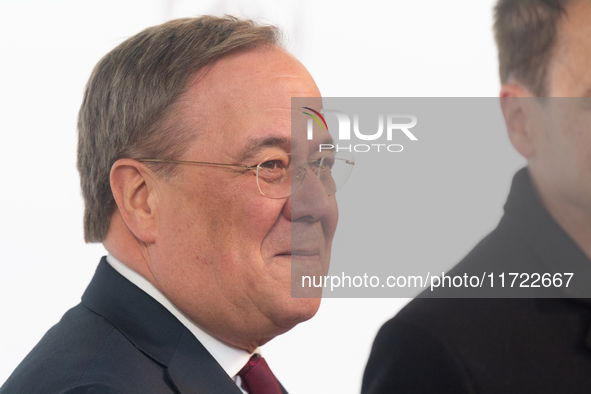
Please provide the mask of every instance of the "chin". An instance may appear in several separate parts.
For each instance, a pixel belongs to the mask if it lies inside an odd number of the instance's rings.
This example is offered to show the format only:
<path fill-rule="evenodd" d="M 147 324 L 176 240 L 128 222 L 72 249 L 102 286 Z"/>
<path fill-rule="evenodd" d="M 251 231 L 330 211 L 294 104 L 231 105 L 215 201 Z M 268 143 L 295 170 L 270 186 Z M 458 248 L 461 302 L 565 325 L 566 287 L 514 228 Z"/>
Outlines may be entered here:
<path fill-rule="evenodd" d="M 320 298 L 291 298 L 287 301 L 288 305 L 282 305 L 283 307 L 281 310 L 277 311 L 273 320 L 277 325 L 286 331 L 291 329 L 300 323 L 310 319 L 315 315 L 319 308 L 321 300 Z"/>
<path fill-rule="evenodd" d="M 278 336 L 285 333 L 293 328 L 298 324 L 312 318 L 318 310 L 320 305 L 320 298 L 304 298 L 300 299 L 290 298 L 281 305 L 275 305 L 274 310 L 267 314 L 266 322 L 256 331 L 256 335 L 253 335 L 253 342 L 255 345 L 251 350 L 257 346 L 261 346 Z"/>

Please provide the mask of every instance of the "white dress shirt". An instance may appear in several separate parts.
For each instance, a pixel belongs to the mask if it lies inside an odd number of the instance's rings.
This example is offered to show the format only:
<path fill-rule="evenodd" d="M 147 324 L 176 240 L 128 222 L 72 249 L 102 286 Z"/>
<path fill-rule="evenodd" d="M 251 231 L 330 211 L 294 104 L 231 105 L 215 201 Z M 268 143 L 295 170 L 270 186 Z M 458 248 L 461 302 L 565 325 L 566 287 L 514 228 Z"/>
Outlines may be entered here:
<path fill-rule="evenodd" d="M 106 259 L 109 264 L 120 274 L 157 301 L 175 316 L 197 339 L 236 383 L 243 393 L 248 394 L 240 388 L 241 382 L 240 378 L 237 374 L 249 360 L 252 355 L 256 353 L 260 354 L 260 350 L 258 347 L 252 354 L 244 350 L 233 347 L 217 339 L 201 329 L 173 304 L 150 282 L 142 276 L 109 254 Z"/>

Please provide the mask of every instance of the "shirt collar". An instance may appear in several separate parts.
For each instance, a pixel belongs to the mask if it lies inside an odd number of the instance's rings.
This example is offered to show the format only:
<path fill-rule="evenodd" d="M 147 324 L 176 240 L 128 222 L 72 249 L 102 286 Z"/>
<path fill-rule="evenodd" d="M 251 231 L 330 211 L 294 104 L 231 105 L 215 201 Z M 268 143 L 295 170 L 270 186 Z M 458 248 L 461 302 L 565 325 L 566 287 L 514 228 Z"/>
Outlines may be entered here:
<path fill-rule="evenodd" d="M 251 354 L 244 350 L 233 347 L 223 342 L 206 332 L 194 323 L 157 289 L 152 283 L 120 261 L 110 254 L 105 258 L 111 267 L 128 280 L 157 301 L 179 320 L 197 339 L 214 358 L 229 376 L 233 378 L 249 360 L 254 353 L 260 354 L 260 349 L 258 348 Z"/>

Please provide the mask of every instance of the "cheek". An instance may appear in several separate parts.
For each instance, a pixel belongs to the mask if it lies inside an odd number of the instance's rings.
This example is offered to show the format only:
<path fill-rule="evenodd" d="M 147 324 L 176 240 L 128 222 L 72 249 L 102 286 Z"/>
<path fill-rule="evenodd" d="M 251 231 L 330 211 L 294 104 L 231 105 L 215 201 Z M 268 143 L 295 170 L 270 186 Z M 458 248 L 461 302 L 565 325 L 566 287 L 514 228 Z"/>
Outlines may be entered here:
<path fill-rule="evenodd" d="M 195 179 L 180 181 L 177 186 L 166 191 L 161 197 L 159 203 L 159 233 L 161 242 L 160 247 L 165 249 L 172 256 L 179 256 L 183 261 L 196 260 L 202 260 L 210 262 L 212 248 L 216 246 L 216 237 L 222 232 L 220 228 L 223 224 L 223 209 L 220 204 L 221 200 L 209 178 L 195 177 Z"/>
<path fill-rule="evenodd" d="M 329 246 L 332 242 L 333 238 L 336 231 L 338 220 L 338 207 L 335 195 L 331 195 L 330 208 L 326 216 L 322 222 L 323 230 L 326 242 Z M 328 254 L 330 254 L 330 249 L 327 250 Z"/>
<path fill-rule="evenodd" d="M 270 199 L 257 195 L 252 198 L 247 198 L 243 195 L 234 195 L 234 197 L 217 202 L 217 215 L 212 218 L 211 226 L 212 240 L 215 244 L 216 253 L 235 268 L 245 272 L 250 271 L 257 272 L 264 267 L 262 255 L 262 247 L 265 240 L 276 226 L 281 215 L 282 205 L 280 201 Z"/>
<path fill-rule="evenodd" d="M 591 140 L 588 136 L 583 126 L 573 121 L 575 114 L 569 117 L 563 116 L 559 121 L 555 119 L 546 126 L 547 137 L 542 147 L 538 150 L 540 171 L 547 186 L 555 192 L 560 194 L 564 200 L 578 203 L 589 197 L 589 192 L 591 180 Z"/>
<path fill-rule="evenodd" d="M 261 196 L 261 198 L 253 199 L 252 203 L 247 207 L 237 216 L 239 223 L 236 228 L 239 234 L 242 246 L 241 249 L 250 254 L 242 257 L 251 261 L 256 258 L 258 262 L 256 267 L 260 274 L 267 273 L 274 268 L 273 265 L 268 263 L 270 258 L 276 253 L 289 249 L 291 238 L 291 228 L 290 223 L 285 217 L 283 211 L 285 204 L 285 200 L 279 200 L 271 199 Z M 252 266 L 248 269 L 255 270 Z"/>

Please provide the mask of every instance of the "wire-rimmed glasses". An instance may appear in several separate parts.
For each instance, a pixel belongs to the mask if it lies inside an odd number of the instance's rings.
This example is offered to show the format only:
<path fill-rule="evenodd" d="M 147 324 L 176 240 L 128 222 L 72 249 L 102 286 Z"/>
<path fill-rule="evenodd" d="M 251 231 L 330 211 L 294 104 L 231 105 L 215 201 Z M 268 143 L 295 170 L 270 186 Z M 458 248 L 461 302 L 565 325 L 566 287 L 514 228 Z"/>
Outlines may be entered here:
<path fill-rule="evenodd" d="M 233 164 L 176 160 L 154 159 L 138 159 L 142 162 L 222 166 L 235 167 L 241 167 L 248 171 L 256 169 L 256 179 L 259 191 L 265 197 L 276 199 L 289 197 L 296 191 L 301 184 L 308 170 L 315 174 L 321 182 L 327 194 L 331 195 L 335 193 L 345 184 L 355 164 L 353 156 L 350 152 L 330 152 L 312 160 L 304 155 L 293 153 L 288 153 L 270 157 L 253 166 L 242 164 Z"/>

